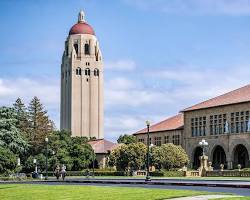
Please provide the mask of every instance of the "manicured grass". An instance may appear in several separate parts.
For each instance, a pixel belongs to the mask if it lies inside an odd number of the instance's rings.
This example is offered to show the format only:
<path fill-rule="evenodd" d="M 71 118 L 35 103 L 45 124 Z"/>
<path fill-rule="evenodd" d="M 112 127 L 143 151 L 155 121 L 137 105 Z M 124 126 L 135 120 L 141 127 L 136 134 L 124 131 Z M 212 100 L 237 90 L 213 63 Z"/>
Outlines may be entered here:
<path fill-rule="evenodd" d="M 250 181 L 250 177 L 155 177 L 151 176 L 152 179 L 176 179 L 193 180 L 241 180 Z M 145 179 L 145 176 L 96 176 L 93 178 L 98 179 Z M 85 176 L 67 176 L 66 178 L 68 179 L 75 178 L 88 178 Z M 89 176 L 89 179 L 92 179 L 92 176 Z M 53 178 L 55 178 L 54 176 Z"/>
<path fill-rule="evenodd" d="M 63 186 L 41 185 L 19 184 L 2 184 L 0 187 L 0 199 L 3 200 L 53 200 L 57 199 L 62 200 L 78 200 L 82 199 L 87 200 L 161 200 L 170 198 L 188 196 L 192 196 L 204 194 L 209 194 L 206 192 L 191 191 L 179 190 L 153 189 L 140 188 L 132 187 L 134 188 L 123 187 L 91 186 L 75 186 L 71 185 Z"/>
<path fill-rule="evenodd" d="M 219 199 L 218 198 L 216 200 L 250 200 L 250 197 L 232 197 L 232 198 L 219 198 Z M 215 200 L 215 199 L 214 199 Z"/>

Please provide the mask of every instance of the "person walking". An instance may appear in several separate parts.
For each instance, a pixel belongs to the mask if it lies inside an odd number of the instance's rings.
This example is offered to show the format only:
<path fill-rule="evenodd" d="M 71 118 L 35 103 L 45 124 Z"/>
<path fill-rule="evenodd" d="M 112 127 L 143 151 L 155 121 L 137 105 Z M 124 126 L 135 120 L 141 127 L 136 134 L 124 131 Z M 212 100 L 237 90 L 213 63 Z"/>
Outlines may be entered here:
<path fill-rule="evenodd" d="M 66 176 L 66 166 L 63 164 L 61 168 L 61 173 L 63 181 L 64 180 Z"/>

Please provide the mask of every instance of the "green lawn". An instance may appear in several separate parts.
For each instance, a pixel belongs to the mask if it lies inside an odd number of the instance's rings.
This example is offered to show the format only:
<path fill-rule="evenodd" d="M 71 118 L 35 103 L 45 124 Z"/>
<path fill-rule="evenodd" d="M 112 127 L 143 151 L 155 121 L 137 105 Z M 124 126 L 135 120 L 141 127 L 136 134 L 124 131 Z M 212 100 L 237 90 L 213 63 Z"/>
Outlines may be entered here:
<path fill-rule="evenodd" d="M 177 197 L 190 196 L 205 194 L 209 194 L 206 192 L 178 190 L 154 189 L 135 188 L 122 187 L 92 186 L 76 186 L 70 185 L 64 186 L 40 185 L 18 184 L 2 184 L 0 187 L 0 199 L 3 200 L 53 200 L 57 199 L 62 200 L 78 200 L 82 199 L 87 200 L 158 200 Z"/>
<path fill-rule="evenodd" d="M 218 198 L 216 200 L 250 200 L 250 197 L 232 197 L 232 198 L 219 198 L 219 199 Z M 215 199 L 214 199 L 215 200 Z"/>

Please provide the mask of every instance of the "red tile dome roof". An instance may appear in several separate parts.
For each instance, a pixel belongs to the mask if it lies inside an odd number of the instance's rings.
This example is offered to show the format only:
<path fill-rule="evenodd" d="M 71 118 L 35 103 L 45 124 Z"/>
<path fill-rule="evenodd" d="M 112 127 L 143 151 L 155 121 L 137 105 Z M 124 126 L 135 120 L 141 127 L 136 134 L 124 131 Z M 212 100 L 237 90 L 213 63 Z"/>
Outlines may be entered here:
<path fill-rule="evenodd" d="M 95 35 L 95 33 L 93 29 L 90 25 L 85 22 L 80 22 L 76 24 L 72 26 L 72 27 L 69 32 L 69 35 L 78 34 L 88 34 Z"/>

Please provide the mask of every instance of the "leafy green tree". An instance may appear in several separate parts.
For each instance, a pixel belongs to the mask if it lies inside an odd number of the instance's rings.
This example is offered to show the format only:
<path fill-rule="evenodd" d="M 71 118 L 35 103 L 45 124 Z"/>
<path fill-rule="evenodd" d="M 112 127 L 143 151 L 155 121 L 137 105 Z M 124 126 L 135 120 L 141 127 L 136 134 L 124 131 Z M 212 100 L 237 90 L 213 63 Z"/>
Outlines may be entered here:
<path fill-rule="evenodd" d="M 181 167 L 188 163 L 188 157 L 185 151 L 181 146 L 172 144 L 162 144 L 164 145 L 160 146 L 153 147 L 152 152 L 152 164 L 156 166 L 159 169 L 163 168 L 164 169 L 180 168 Z"/>
<path fill-rule="evenodd" d="M 35 168 L 36 165 L 38 166 L 38 170 L 39 169 L 42 171 L 44 171 L 46 167 L 46 158 L 44 154 L 40 154 L 33 156 L 29 156 L 25 162 L 24 164 L 23 171 L 27 172 L 31 173 L 29 172 L 34 172 Z M 34 159 L 36 159 L 36 164 L 34 162 Z"/>
<path fill-rule="evenodd" d="M 6 148 L 0 147 L 0 174 L 7 175 L 11 173 L 15 170 L 17 163 L 17 158 L 15 154 L 13 152 Z"/>
<path fill-rule="evenodd" d="M 72 148 L 70 148 L 70 156 L 72 160 L 72 170 L 76 171 L 78 170 L 82 170 L 86 168 L 89 166 L 93 159 L 95 160 L 95 154 L 94 156 L 92 147 L 88 144 L 73 144 Z"/>
<path fill-rule="evenodd" d="M 132 135 L 131 135 L 123 134 L 125 135 L 120 135 L 117 141 L 120 145 L 120 143 L 126 144 L 129 144 L 137 142 L 136 141 L 136 137 Z"/>
<path fill-rule="evenodd" d="M 24 137 L 21 133 L 19 129 L 17 127 L 18 120 L 17 119 L 17 115 L 14 109 L 12 108 L 4 107 L 0 107 L 0 145 L 3 147 L 7 148 L 15 154 L 16 154 L 20 156 L 24 154 L 27 150 L 28 148 L 28 144 Z"/>
<path fill-rule="evenodd" d="M 44 141 L 45 137 L 49 135 L 53 130 L 53 124 L 49 118 L 47 114 L 47 112 L 44 108 L 44 107 L 40 101 L 37 97 L 34 97 L 31 101 L 28 107 L 29 120 L 30 124 L 29 129 L 29 138 L 30 142 L 32 145 L 32 151 L 33 155 L 38 154 L 44 146 Z"/>
<path fill-rule="evenodd" d="M 116 166 L 118 170 L 129 170 L 127 169 L 135 170 L 142 169 L 145 165 L 146 149 L 146 145 L 142 143 L 132 143 L 127 145 L 125 144 L 124 144 L 113 150 L 111 152 L 109 159 L 109 165 L 112 166 Z"/>
<path fill-rule="evenodd" d="M 24 135 L 25 133 L 25 136 L 27 136 L 29 124 L 28 120 L 28 116 L 27 109 L 21 99 L 22 98 L 18 98 L 14 104 L 13 105 L 15 112 L 16 110 L 17 118 L 17 128 L 19 128 Z"/>

